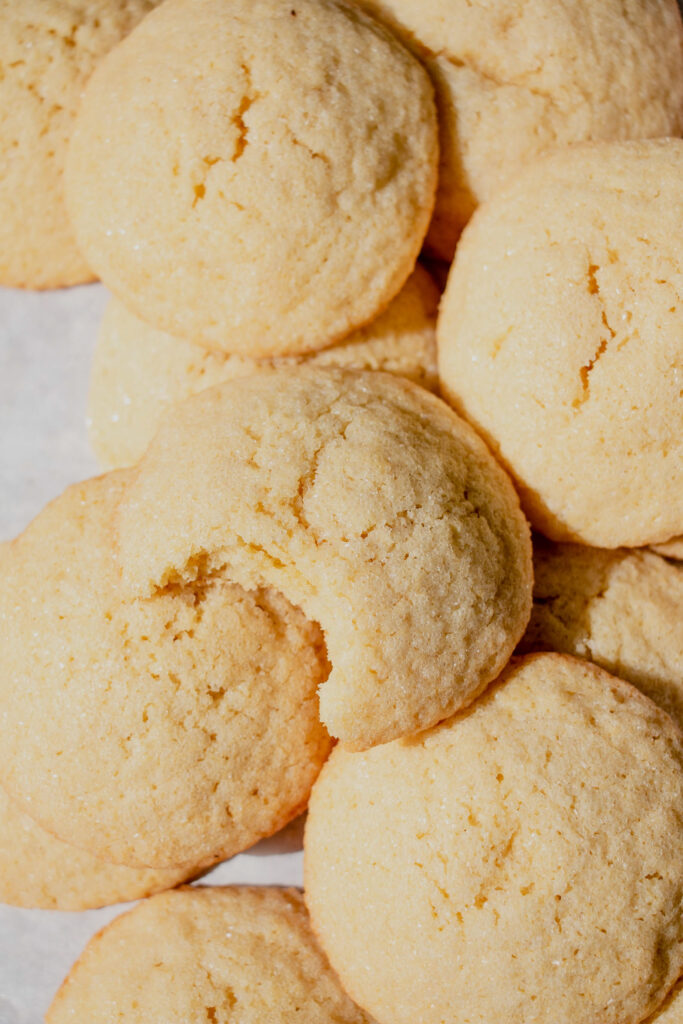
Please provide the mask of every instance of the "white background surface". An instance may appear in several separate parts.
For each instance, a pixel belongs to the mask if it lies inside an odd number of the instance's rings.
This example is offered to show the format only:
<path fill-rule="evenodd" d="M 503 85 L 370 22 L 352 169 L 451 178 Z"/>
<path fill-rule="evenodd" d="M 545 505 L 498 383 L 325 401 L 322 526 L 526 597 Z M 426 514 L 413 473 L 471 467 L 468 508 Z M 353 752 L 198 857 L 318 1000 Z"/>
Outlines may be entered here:
<path fill-rule="evenodd" d="M 87 442 L 85 416 L 89 369 L 98 324 L 107 297 L 101 286 L 86 287 L 38 294 L 0 289 L 0 542 L 18 534 L 49 500 L 59 494 L 67 484 L 99 472 Z M 61 981 L 91 935 L 123 910 L 123 906 L 73 914 L 12 908 L 0 905 L 0 1024 L 38 1024 Z M 301 843 L 302 823 L 301 818 L 275 837 L 221 865 L 202 879 L 203 884 L 254 883 L 301 884 Z M 11 842 L 11 837 L 0 833 L 0 843 Z"/>

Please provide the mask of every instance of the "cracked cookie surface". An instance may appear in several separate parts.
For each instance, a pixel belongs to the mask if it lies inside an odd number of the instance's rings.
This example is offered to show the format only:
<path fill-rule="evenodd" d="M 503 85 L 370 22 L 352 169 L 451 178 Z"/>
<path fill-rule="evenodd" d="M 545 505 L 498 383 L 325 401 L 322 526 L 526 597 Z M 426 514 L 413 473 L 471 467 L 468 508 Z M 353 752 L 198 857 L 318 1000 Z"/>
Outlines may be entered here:
<path fill-rule="evenodd" d="M 305 892 L 313 927 L 348 993 L 383 1024 L 491 1024 L 556 1024 L 557 1020 L 586 1024 L 637 1024 L 659 1005 L 683 968 L 683 735 L 668 716 L 634 688 L 586 662 L 556 653 L 514 660 L 495 685 L 469 709 L 421 735 L 358 754 L 336 748 L 313 789 L 305 833 Z"/>
<path fill-rule="evenodd" d="M 436 392 L 437 388 L 435 323 L 439 292 L 429 274 L 419 265 L 386 311 L 365 328 L 359 330 L 331 348 L 306 356 L 261 360 L 211 351 L 148 326 L 113 298 L 107 307 L 100 329 L 94 357 L 89 396 L 89 439 L 103 468 L 131 465 L 141 458 L 169 406 L 209 387 L 271 367 L 309 361 L 315 364 L 378 370 L 395 373 Z"/>
<path fill-rule="evenodd" d="M 60 989 L 46 1016 L 47 1024 L 62 1024 L 77 1019 L 99 1024 L 164 1022 L 168 1024 L 185 1024 L 189 1021 L 215 1024 L 374 1024 L 344 993 L 312 933 L 301 894 L 293 889 L 236 887 L 226 888 L 197 887 L 153 897 L 115 920 L 92 939 Z"/>
<path fill-rule="evenodd" d="M 680 135 L 683 130 L 683 27 L 675 0 L 635 0 L 626 4 L 619 0 L 572 0 L 560 4 L 552 0 L 498 0 L 492 4 L 472 3 L 468 0 L 361 0 L 362 6 L 385 21 L 426 64 L 435 86 L 440 116 L 440 168 L 436 207 L 427 242 L 440 257 L 451 261 L 459 233 L 479 203 L 489 198 L 514 172 L 550 148 L 584 140 L 649 138 Z"/>
<path fill-rule="evenodd" d="M 370 746 L 428 727 L 471 701 L 502 668 L 527 625 L 532 583 L 529 531 L 511 483 L 478 436 L 438 398 L 412 383 L 385 373 L 305 366 L 268 371 L 211 388 L 175 407 L 162 424 L 120 506 L 118 523 L 125 588 L 145 596 L 172 582 L 187 584 L 208 572 L 248 587 L 274 586 L 323 628 L 332 671 L 320 688 L 320 716 L 333 735 L 355 746 Z"/>
<path fill-rule="evenodd" d="M 683 568 L 649 551 L 619 549 L 615 551 L 568 544 L 554 544 L 534 538 L 534 600 L 530 622 L 518 648 L 519 652 L 553 650 L 589 659 L 613 674 L 633 684 L 672 716 L 679 726 L 683 727 Z"/>
<path fill-rule="evenodd" d="M 548 156 L 518 176 L 476 213 L 463 235 L 442 302 L 437 329 L 441 385 L 450 402 L 476 426 L 516 479 L 523 506 L 534 527 L 554 540 L 580 542 L 602 547 L 637 546 L 666 541 L 683 532 L 683 404 L 680 393 L 683 374 L 683 243 L 670 225 L 683 215 L 683 141 L 670 139 L 644 142 L 585 144 Z"/>
<path fill-rule="evenodd" d="M 305 807 L 311 786 L 329 750 L 330 741 L 319 721 L 316 688 L 329 670 L 319 630 L 279 595 L 260 590 L 247 594 L 241 588 L 209 576 L 187 586 L 169 585 L 149 600 L 126 600 L 121 590 L 112 514 L 130 482 L 129 471 L 120 471 L 73 486 L 43 510 L 22 535 L 3 550 L 0 596 L 0 745 L 5 753 L 0 770 L 4 787 L 19 806 L 52 833 L 109 861 L 136 866 L 201 868 L 244 849 L 283 826 Z"/>
<path fill-rule="evenodd" d="M 211 348 L 255 357 L 311 351 L 328 347 L 384 310 L 412 272 L 433 207 L 438 153 L 436 117 L 431 84 L 425 70 L 386 29 L 342 0 L 168 0 L 100 66 L 86 90 L 70 149 L 67 172 L 68 198 L 80 244 L 102 279 L 133 313 L 160 329 Z"/>
<path fill-rule="evenodd" d="M 93 280 L 93 274 L 77 246 L 66 209 L 63 178 L 67 147 L 84 85 L 101 59 L 156 5 L 153 0 L 0 0 L 0 285 L 31 288 L 55 288 Z"/>

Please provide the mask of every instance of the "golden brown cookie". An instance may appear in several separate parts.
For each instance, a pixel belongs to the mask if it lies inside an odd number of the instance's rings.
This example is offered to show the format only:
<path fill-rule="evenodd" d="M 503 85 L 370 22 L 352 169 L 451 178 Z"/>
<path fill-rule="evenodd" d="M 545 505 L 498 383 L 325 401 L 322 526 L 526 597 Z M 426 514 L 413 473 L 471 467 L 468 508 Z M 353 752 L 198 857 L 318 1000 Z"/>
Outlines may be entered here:
<path fill-rule="evenodd" d="M 495 685 L 467 711 L 418 736 L 354 754 L 337 747 L 313 789 L 305 834 L 306 899 L 315 931 L 348 993 L 382 1024 L 529 1024 L 596 1024 L 638 1024 L 659 1005 L 683 969 L 683 735 L 668 716 L 634 688 L 589 663 L 556 653 L 514 661 Z"/>
<path fill-rule="evenodd" d="M 426 64 L 435 86 L 440 118 L 440 166 L 436 208 L 427 243 L 440 256 L 451 261 L 458 235 L 478 204 L 491 197 L 509 176 L 550 148 L 584 140 L 636 139 L 680 135 L 683 130 L 683 28 L 676 0 L 599 0 L 571 0 L 559 4 L 554 0 L 499 0 L 487 5 L 466 0 L 361 0 L 363 8 L 383 19 Z"/>
<path fill-rule="evenodd" d="M 70 148 L 67 175 L 68 197 L 79 243 L 101 278 L 132 312 L 159 329 L 217 350 L 255 357 L 307 352 L 330 346 L 383 311 L 412 272 L 433 209 L 438 153 L 436 115 L 429 76 L 394 36 L 359 10 L 340 0 L 168 0 L 101 64 L 87 87 Z"/>
<path fill-rule="evenodd" d="M 0 902 L 20 907 L 67 911 L 78 911 L 136 899 L 173 887 L 188 879 L 192 873 L 186 869 L 157 870 L 132 868 L 106 863 L 81 850 L 50 835 L 14 804 L 0 786 Z"/>
<path fill-rule="evenodd" d="M 92 280 L 94 275 L 77 246 L 67 213 L 63 191 L 63 173 L 68 143 L 84 85 L 100 60 L 159 0 L 0 0 L 0 261 L 0 285 L 31 288 L 54 288 Z"/>
<path fill-rule="evenodd" d="M 643 142 L 587 144 L 559 151 L 527 168 L 478 211 L 463 236 L 442 303 L 437 327 L 441 386 L 451 403 L 477 427 L 516 479 L 523 506 L 533 525 L 553 540 L 576 541 L 601 547 L 638 546 L 663 542 L 683 533 L 683 404 L 680 397 L 683 356 L 683 239 L 670 226 L 683 216 L 683 140 L 669 139 Z"/>
<path fill-rule="evenodd" d="M 246 587 L 274 586 L 323 628 L 332 669 L 320 690 L 321 718 L 334 736 L 362 748 L 423 729 L 470 702 L 505 665 L 528 620 L 532 584 L 529 532 L 510 482 L 476 434 L 439 399 L 414 384 L 389 374 L 304 366 L 265 372 L 221 385 L 173 407 L 149 448 L 120 507 L 119 527 L 125 588 L 144 597 L 169 585 L 198 586 L 206 576 L 231 579 Z"/>
<path fill-rule="evenodd" d="M 589 659 L 613 674 L 633 684 L 665 710 L 683 728 L 683 568 L 645 550 L 607 550 L 575 545 L 553 544 L 538 538 L 534 541 L 534 598 L 531 619 L 518 650 L 524 652 L 535 650 L 555 650 Z"/>
<path fill-rule="evenodd" d="M 89 400 L 89 436 L 99 462 L 106 468 L 135 464 L 142 457 L 167 407 L 211 386 L 273 366 L 311 361 L 317 365 L 333 365 L 393 372 L 435 391 L 437 387 L 435 322 L 439 293 L 429 274 L 418 266 L 386 311 L 364 329 L 360 329 L 334 347 L 306 357 L 282 357 L 272 360 L 259 360 L 207 350 L 149 327 L 114 298 L 108 305 L 101 325 L 93 363 Z"/>
<path fill-rule="evenodd" d="M 46 1015 L 47 1024 L 64 1024 L 75 1019 L 97 1024 L 164 1022 L 178 1024 L 199 1020 L 222 1024 L 372 1024 L 371 1019 L 346 996 L 313 936 L 300 892 L 293 889 L 259 888 L 198 888 L 187 888 L 150 899 L 115 920 L 93 938 L 63 984 Z"/>
<path fill-rule="evenodd" d="M 0 620 L 0 775 L 9 794 L 48 831 L 105 859 L 134 866 L 201 868 L 246 848 L 276 831 L 305 807 L 312 784 L 329 750 L 329 738 L 319 723 L 316 690 L 328 669 L 319 631 L 279 595 L 262 590 L 249 593 L 207 572 L 200 581 L 170 582 L 149 599 L 127 600 L 122 592 L 112 515 L 130 485 L 129 471 L 121 471 L 71 487 L 43 511 L 3 555 Z"/>

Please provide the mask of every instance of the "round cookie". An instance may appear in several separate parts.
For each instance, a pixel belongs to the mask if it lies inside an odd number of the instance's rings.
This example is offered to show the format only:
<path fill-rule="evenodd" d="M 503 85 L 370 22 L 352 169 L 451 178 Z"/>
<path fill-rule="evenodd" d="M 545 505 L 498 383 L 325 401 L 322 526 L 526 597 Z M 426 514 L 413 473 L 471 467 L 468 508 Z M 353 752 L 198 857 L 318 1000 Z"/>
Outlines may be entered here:
<path fill-rule="evenodd" d="M 122 593 L 113 514 L 130 484 L 130 472 L 121 471 L 71 487 L 45 509 L 3 555 L 0 607 L 0 776 L 10 796 L 46 830 L 108 861 L 136 866 L 201 868 L 244 849 L 283 826 L 304 808 L 312 785 L 331 744 L 319 721 L 316 688 L 329 671 L 319 630 L 279 595 L 260 590 L 249 593 L 207 572 L 199 582 L 169 584 L 148 600 L 127 600 Z"/>
<path fill-rule="evenodd" d="M 434 83 L 440 118 L 440 162 L 436 209 L 427 240 L 432 251 L 451 261 L 459 234 L 478 204 L 491 197 L 510 175 L 550 148 L 584 140 L 633 139 L 680 135 L 683 131 L 683 28 L 676 0 L 635 0 L 627 5 L 621 0 L 571 0 L 562 4 L 552 0 L 497 0 L 492 4 L 474 4 L 467 0 L 362 0 L 362 7 L 384 20 L 425 63 Z"/>
<path fill-rule="evenodd" d="M 175 886 L 189 878 L 192 873 L 186 869 L 159 870 L 130 868 L 106 863 L 54 837 L 40 827 L 27 815 L 20 811 L 0 787 L 0 903 L 21 907 L 68 911 L 79 911 L 137 899 Z"/>
<path fill-rule="evenodd" d="M 652 545 L 652 549 L 659 554 L 665 557 L 679 561 L 683 561 L 683 537 L 676 537 L 667 542 L 660 544 Z"/>
<path fill-rule="evenodd" d="M 366 15 L 341 0 L 168 0 L 99 67 L 86 91 L 69 151 L 67 182 L 70 207 L 80 245 L 103 280 L 132 312 L 159 329 L 217 350 L 255 357 L 305 352 L 325 348 L 371 320 L 387 306 L 412 272 L 433 209 L 438 157 L 437 123 L 431 83 L 424 69 L 392 35 Z"/>
<path fill-rule="evenodd" d="M 683 217 L 683 140 L 671 139 L 645 142 L 588 144 L 560 151 L 531 166 L 479 210 L 464 233 L 441 306 L 437 328 L 441 385 L 450 402 L 478 428 L 516 479 L 523 507 L 534 526 L 552 539 L 610 548 L 663 542 L 683 532 L 683 405 L 679 397 L 683 358 L 683 241 L 670 225 Z"/>
<path fill-rule="evenodd" d="M 296 364 L 306 359 L 317 365 L 333 365 L 393 372 L 435 391 L 437 387 L 435 324 L 439 293 L 428 273 L 419 265 L 385 312 L 364 329 L 360 329 L 334 347 L 307 357 L 283 357 L 273 360 L 256 360 L 246 357 L 213 352 L 149 327 L 113 298 L 106 309 L 99 333 L 92 369 L 89 400 L 89 437 L 99 461 L 106 468 L 135 464 L 142 457 L 167 407 L 208 387 L 276 365 Z"/>
<path fill-rule="evenodd" d="M 221 888 L 195 887 L 155 896 L 116 919 L 92 939 L 63 984 L 46 1015 L 47 1024 L 59 1024 L 76 1019 L 98 1024 L 163 1022 L 171 1024 L 205 1020 L 218 1024 L 246 1024 L 257 1021 L 272 1024 L 373 1024 L 370 1018 L 352 1003 L 341 987 L 312 934 L 301 894 L 295 889 L 243 887 Z"/>
<path fill-rule="evenodd" d="M 382 373 L 304 366 L 265 372 L 209 389 L 172 409 L 141 462 L 120 508 L 119 526 L 125 588 L 144 597 L 172 582 L 190 586 L 207 572 L 226 576 L 247 588 L 272 585 L 322 627 L 332 668 L 319 692 L 321 718 L 332 735 L 359 749 L 428 727 L 471 701 L 505 665 L 529 618 L 532 579 L 529 532 L 512 485 L 476 434 L 433 394 L 401 378 Z"/>
<path fill-rule="evenodd" d="M 517 651 L 553 650 L 589 659 L 613 674 L 633 684 L 671 715 L 679 726 L 683 727 L 683 568 L 647 551 L 622 549 L 613 551 L 574 545 L 556 545 L 538 538 L 534 541 L 534 600 L 530 622 Z"/>
<path fill-rule="evenodd" d="M 486 1024 L 493 1021 L 542 1024 L 637 1024 L 659 1005 L 683 968 L 683 736 L 668 716 L 634 688 L 588 663 L 556 653 L 514 661 L 497 684 L 464 713 L 417 737 L 354 754 L 337 747 L 313 789 L 305 834 L 306 899 L 315 931 L 348 993 L 383 1024 Z"/>
<path fill-rule="evenodd" d="M 101 58 L 151 10 L 157 0 L 0 0 L 0 226 L 0 285 L 33 288 L 54 288 L 93 280 L 93 274 L 77 246 L 67 213 L 63 191 L 63 177 L 67 146 L 85 82 Z"/>

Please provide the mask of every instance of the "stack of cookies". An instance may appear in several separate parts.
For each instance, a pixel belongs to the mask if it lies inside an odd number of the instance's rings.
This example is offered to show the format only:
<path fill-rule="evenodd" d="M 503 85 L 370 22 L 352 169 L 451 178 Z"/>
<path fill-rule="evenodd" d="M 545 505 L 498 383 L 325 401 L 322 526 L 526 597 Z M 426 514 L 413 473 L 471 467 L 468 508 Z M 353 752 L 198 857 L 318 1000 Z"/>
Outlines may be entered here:
<path fill-rule="evenodd" d="M 105 475 L 70 487 L 0 552 L 1 899 L 22 906 L 77 910 L 155 894 L 94 938 L 58 993 L 47 1020 L 366 1023 L 371 1024 L 672 1024 L 683 1019 L 683 780 L 683 241 L 683 26 L 674 0 L 471 5 L 467 0 L 166 0 L 154 2 L 33 0 L 26 7 L 0 3 L 0 30 L 12 60 L 0 92 L 38 100 L 0 123 L 1 206 L 12 206 L 0 281 L 36 288 L 100 278 L 111 291 L 94 358 L 88 424 Z M 307 807 L 304 890 L 178 886 L 278 830 Z M 28 210 L 29 164 L 51 216 Z"/>

